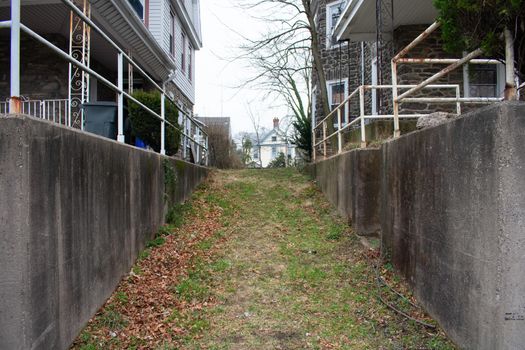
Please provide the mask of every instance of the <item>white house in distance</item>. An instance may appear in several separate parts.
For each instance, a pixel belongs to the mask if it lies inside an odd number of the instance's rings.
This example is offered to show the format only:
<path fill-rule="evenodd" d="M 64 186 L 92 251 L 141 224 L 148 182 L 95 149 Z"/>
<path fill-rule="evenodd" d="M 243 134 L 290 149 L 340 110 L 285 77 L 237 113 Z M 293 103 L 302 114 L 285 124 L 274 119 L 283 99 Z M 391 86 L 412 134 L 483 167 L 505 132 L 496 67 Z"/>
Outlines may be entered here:
<path fill-rule="evenodd" d="M 275 118 L 273 121 L 273 129 L 265 134 L 261 136 L 260 143 L 254 142 L 251 155 L 254 162 L 261 164 L 262 167 L 268 167 L 271 161 L 277 158 L 280 153 L 287 155 L 290 162 L 296 161 L 296 146 L 292 144 L 285 131 L 281 130 L 279 119 Z"/>

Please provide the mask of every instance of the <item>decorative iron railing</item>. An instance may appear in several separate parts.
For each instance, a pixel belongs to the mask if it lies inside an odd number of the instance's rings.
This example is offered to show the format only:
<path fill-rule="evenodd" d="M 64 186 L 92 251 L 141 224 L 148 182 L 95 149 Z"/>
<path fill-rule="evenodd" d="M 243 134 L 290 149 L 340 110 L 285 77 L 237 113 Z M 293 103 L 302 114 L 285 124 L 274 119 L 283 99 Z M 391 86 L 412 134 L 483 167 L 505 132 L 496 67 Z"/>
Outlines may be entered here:
<path fill-rule="evenodd" d="M 208 136 L 199 123 L 166 94 L 163 83 L 158 83 L 133 60 L 130 56 L 90 19 L 89 13 L 78 7 L 70 0 L 61 0 L 71 11 L 71 15 L 80 18 L 84 25 L 95 31 L 117 51 L 118 73 L 117 84 L 112 83 L 111 79 L 89 67 L 89 63 L 81 60 L 70 52 L 64 51 L 25 25 L 21 21 L 21 0 L 11 0 L 10 8 L 11 12 L 11 21 L 0 21 L 0 29 L 10 29 L 11 33 L 10 50 L 10 101 L 8 105 L 4 102 L 0 104 L 0 112 L 7 113 L 24 113 L 66 125 L 70 127 L 76 126 L 83 129 L 83 122 L 73 125 L 71 112 L 72 100 L 47 100 L 41 101 L 21 99 L 20 84 L 21 79 L 20 68 L 20 34 L 23 32 L 52 51 L 59 57 L 65 60 L 85 74 L 92 76 L 115 92 L 117 96 L 118 132 L 117 141 L 124 143 L 124 111 L 125 99 L 132 101 L 148 113 L 158 119 L 160 126 L 161 154 L 165 154 L 166 136 L 166 127 L 176 129 L 181 135 L 182 156 L 184 160 L 190 157 L 188 152 L 193 152 L 193 158 L 196 163 L 208 164 Z M 124 90 L 124 62 L 131 66 L 161 94 L 161 106 L 159 111 L 155 111 L 146 106 Z M 181 115 L 180 126 L 171 123 L 165 117 L 166 103 L 173 103 Z"/>

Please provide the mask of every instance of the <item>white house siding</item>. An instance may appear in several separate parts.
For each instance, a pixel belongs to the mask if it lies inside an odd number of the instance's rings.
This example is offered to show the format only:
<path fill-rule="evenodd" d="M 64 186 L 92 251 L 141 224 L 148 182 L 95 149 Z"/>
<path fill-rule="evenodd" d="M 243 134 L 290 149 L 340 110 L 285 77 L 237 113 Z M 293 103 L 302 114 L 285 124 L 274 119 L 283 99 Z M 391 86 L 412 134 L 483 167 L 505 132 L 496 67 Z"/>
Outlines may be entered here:
<path fill-rule="evenodd" d="M 162 43 L 162 39 L 163 25 L 162 27 L 163 19 L 163 14 L 164 0 L 150 0 L 149 5 L 149 29 L 154 37 L 161 45 L 164 49 L 164 45 Z"/>
<path fill-rule="evenodd" d="M 193 83 L 189 80 L 187 75 L 188 59 L 188 53 L 186 56 L 186 66 L 184 72 L 182 71 L 181 62 L 181 53 L 183 50 L 183 44 L 181 39 L 181 32 L 185 32 L 186 41 L 184 45 L 186 45 L 186 54 L 188 50 L 187 46 L 188 44 L 188 36 L 186 32 L 182 27 L 182 23 L 179 17 L 177 15 L 176 22 L 175 47 L 177 67 L 177 72 L 175 76 L 175 83 L 181 91 L 191 102 L 193 105 L 195 102 L 195 88 Z M 168 25 L 166 28 L 166 34 L 168 37 L 168 50 L 169 48 L 169 12 L 168 14 Z M 193 57 L 192 71 L 193 69 L 192 75 L 194 78 L 194 59 Z M 166 4 L 170 6 L 170 0 L 165 0 Z"/>
<path fill-rule="evenodd" d="M 150 0 L 150 21 L 149 26 L 150 30 L 163 49 L 169 53 L 170 43 L 170 13 L 171 9 L 175 10 L 171 3 L 171 0 Z M 175 57 L 174 59 L 177 64 L 177 70 L 174 81 L 176 85 L 191 103 L 195 104 L 195 87 L 193 82 L 189 80 L 187 70 L 188 63 L 187 61 L 189 56 L 186 57 L 186 67 L 183 73 L 181 63 L 181 53 L 183 49 L 183 44 L 181 38 L 181 32 L 186 33 L 186 47 L 188 44 L 188 34 L 183 30 L 181 20 L 176 13 L 175 34 Z M 194 81 L 195 71 L 195 53 L 192 54 L 192 76 Z M 193 8 L 190 6 L 191 14 L 193 14 Z M 188 52 L 187 46 L 185 51 Z"/>
<path fill-rule="evenodd" d="M 265 135 L 264 139 L 261 140 L 260 155 L 260 160 L 262 164 L 262 167 L 267 167 L 271 161 L 275 159 L 280 153 L 287 154 L 287 151 L 290 155 L 292 160 L 296 159 L 295 145 L 290 144 L 286 148 L 286 143 L 283 137 L 276 133 L 274 128 L 269 134 Z M 258 152 L 256 145 L 252 150 L 252 158 L 255 162 L 259 162 L 259 159 L 254 159 L 254 152 Z M 275 156 L 272 155 L 272 148 L 276 148 Z M 276 141 L 272 141 L 272 137 L 276 137 Z"/>

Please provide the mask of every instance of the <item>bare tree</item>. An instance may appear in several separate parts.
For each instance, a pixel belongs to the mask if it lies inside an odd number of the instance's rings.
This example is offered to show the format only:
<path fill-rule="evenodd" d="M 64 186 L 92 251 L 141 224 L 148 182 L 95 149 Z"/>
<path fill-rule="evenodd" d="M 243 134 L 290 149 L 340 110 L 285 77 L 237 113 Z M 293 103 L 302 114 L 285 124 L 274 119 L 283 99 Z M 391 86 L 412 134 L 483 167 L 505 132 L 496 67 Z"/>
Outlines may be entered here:
<path fill-rule="evenodd" d="M 264 20 L 274 28 L 260 38 L 255 40 L 246 38 L 247 42 L 242 48 L 244 57 L 248 59 L 258 71 L 258 74 L 246 83 L 250 84 L 259 83 L 270 92 L 280 94 L 285 100 L 296 116 L 309 117 L 311 91 L 310 86 L 311 72 L 314 68 L 319 82 L 322 109 L 326 116 L 330 111 L 326 81 L 321 56 L 321 48 L 313 4 L 316 0 L 245 0 L 240 3 L 242 7 L 258 15 L 254 17 Z M 304 88 L 309 101 L 303 101 L 302 94 Z"/>

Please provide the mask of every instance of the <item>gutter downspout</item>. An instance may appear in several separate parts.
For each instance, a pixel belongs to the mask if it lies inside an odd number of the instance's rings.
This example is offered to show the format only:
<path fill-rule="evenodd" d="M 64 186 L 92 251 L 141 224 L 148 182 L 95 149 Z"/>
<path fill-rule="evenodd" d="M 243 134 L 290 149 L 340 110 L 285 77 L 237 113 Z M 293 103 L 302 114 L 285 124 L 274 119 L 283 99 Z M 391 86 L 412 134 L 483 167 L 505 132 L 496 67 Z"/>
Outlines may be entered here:
<path fill-rule="evenodd" d="M 507 27 L 504 31 L 505 40 L 506 56 L 506 79 L 504 97 L 505 100 L 517 100 L 517 92 L 515 80 L 515 71 L 514 48 L 514 39 L 512 33 Z"/>

